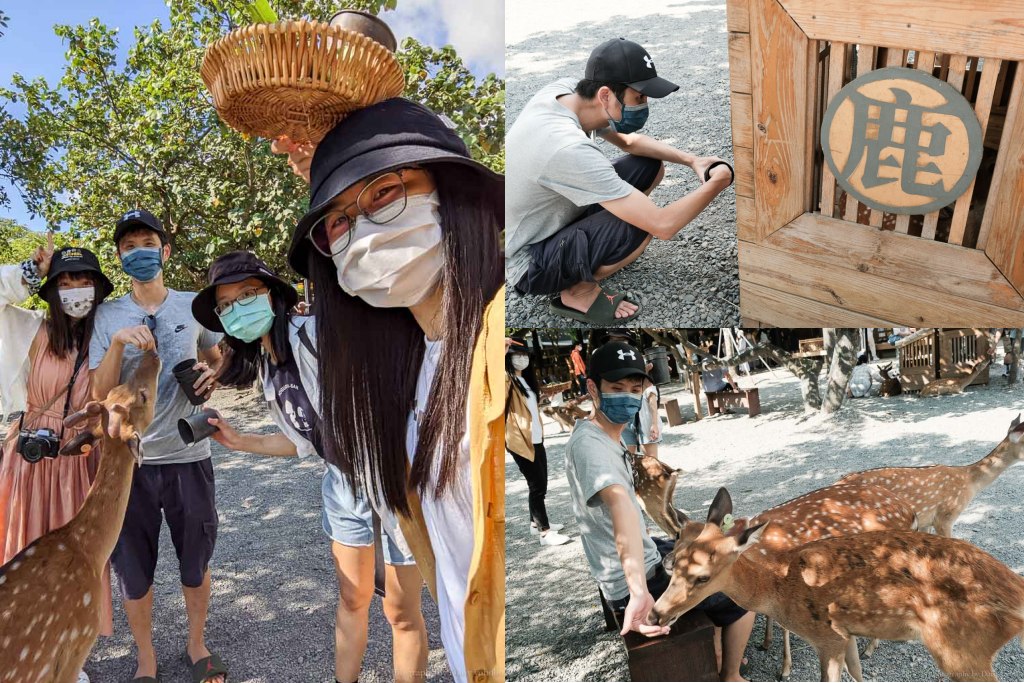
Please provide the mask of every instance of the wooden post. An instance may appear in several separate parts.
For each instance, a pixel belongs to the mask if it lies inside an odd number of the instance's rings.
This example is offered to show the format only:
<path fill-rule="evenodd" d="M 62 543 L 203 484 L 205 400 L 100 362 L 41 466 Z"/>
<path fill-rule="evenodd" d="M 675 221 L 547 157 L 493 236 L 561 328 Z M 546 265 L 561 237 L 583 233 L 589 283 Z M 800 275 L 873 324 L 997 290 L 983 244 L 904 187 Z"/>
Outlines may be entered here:
<path fill-rule="evenodd" d="M 701 384 L 700 379 L 700 373 L 693 370 L 690 374 L 691 390 L 694 396 L 695 418 L 698 421 L 702 419 L 702 407 L 700 397 Z M 687 365 L 694 366 L 694 355 L 690 349 L 686 349 Z"/>

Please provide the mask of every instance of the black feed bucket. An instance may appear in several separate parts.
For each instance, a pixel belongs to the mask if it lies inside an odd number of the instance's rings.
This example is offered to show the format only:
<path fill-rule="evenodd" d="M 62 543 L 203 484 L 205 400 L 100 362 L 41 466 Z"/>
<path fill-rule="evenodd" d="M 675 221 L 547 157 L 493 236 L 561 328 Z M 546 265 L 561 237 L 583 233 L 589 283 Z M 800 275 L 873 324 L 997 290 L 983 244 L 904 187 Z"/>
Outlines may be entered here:
<path fill-rule="evenodd" d="M 649 374 L 652 378 L 655 384 L 664 384 L 671 381 L 670 369 L 668 359 L 668 349 L 660 346 L 646 348 L 644 352 L 646 358 L 653 366 Z"/>

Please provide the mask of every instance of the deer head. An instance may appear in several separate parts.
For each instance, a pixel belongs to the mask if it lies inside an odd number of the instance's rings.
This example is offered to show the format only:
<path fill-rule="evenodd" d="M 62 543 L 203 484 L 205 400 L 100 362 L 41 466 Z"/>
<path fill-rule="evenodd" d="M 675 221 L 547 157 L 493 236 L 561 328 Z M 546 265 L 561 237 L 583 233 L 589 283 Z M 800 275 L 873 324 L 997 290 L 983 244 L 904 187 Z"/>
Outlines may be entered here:
<path fill-rule="evenodd" d="M 1024 456 L 1024 424 L 1021 423 L 1021 413 L 1012 421 L 1008 430 L 1007 437 L 1010 443 L 1023 447 L 1018 449 L 1021 456 Z"/>
<path fill-rule="evenodd" d="M 878 367 L 880 373 L 883 379 L 892 379 L 891 373 L 892 369 L 892 362 Z"/>
<path fill-rule="evenodd" d="M 104 432 L 111 438 L 120 440 L 128 444 L 139 465 L 142 461 L 141 437 L 153 419 L 156 399 L 157 382 L 162 362 L 153 351 L 144 354 L 132 377 L 126 382 L 112 388 L 103 402 L 91 401 L 80 411 L 65 418 L 65 426 L 71 427 L 90 419 L 94 424 L 91 430 L 84 431 L 66 443 L 59 453 L 65 455 L 84 453 L 92 449 L 96 441 L 102 439 Z"/>
<path fill-rule="evenodd" d="M 665 559 L 665 567 L 671 574 L 670 584 L 653 608 L 648 618 L 651 624 L 668 625 L 712 594 L 720 591 L 727 584 L 729 571 L 741 554 L 759 541 L 768 522 L 749 527 L 737 525 L 727 533 L 723 532 L 721 526 L 726 517 L 732 513 L 731 497 L 725 488 L 720 488 L 710 507 L 705 524 L 689 522 L 681 526 L 675 549 Z"/>

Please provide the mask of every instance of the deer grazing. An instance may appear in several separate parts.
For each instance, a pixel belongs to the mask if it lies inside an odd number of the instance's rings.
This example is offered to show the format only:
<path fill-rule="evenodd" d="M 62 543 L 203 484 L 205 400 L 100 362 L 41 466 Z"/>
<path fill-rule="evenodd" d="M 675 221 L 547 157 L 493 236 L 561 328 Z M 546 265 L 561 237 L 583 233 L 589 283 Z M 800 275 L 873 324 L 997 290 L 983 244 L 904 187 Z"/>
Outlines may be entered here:
<path fill-rule="evenodd" d="M 920 530 L 932 528 L 938 535 L 951 538 L 953 523 L 977 494 L 993 483 L 1006 468 L 1024 458 L 1024 425 L 1019 414 L 1010 424 L 1006 437 L 986 456 L 974 463 L 962 466 L 935 465 L 918 467 L 896 467 L 872 469 L 847 475 L 839 480 L 839 484 L 864 484 L 884 487 L 902 499 L 914 509 Z"/>
<path fill-rule="evenodd" d="M 885 529 L 908 530 L 916 528 L 917 524 L 913 509 L 886 489 L 878 486 L 857 484 L 841 484 L 818 489 L 766 510 L 751 518 L 739 518 L 730 520 L 726 530 L 733 535 L 754 527 L 772 523 L 762 537 L 760 550 L 767 567 L 779 574 L 785 574 L 786 565 L 771 561 L 775 554 L 793 549 L 820 539 Z M 672 530 L 672 535 L 687 538 L 698 536 L 705 525 L 672 516 L 672 508 L 666 507 L 664 513 Z M 781 676 L 788 679 L 793 669 L 789 633 L 784 627 L 783 638 L 783 659 Z M 768 650 L 772 642 L 772 617 L 767 615 L 767 622 L 762 649 Z M 850 655 L 857 660 L 848 664 L 851 671 L 858 670 L 859 657 L 855 647 Z"/>
<path fill-rule="evenodd" d="M 882 378 L 882 382 L 879 394 L 883 397 L 890 397 L 902 394 L 902 385 L 899 378 L 892 375 L 892 362 L 878 368 Z"/>
<path fill-rule="evenodd" d="M 941 670 L 954 680 L 996 680 L 992 665 L 996 653 L 1013 637 L 1021 637 L 1024 630 L 1024 579 L 988 554 L 963 541 L 910 531 L 872 531 L 820 540 L 790 550 L 774 552 L 762 544 L 765 537 L 777 536 L 773 520 L 724 533 L 720 525 L 733 508 L 728 491 L 720 489 L 710 508 L 706 524 L 684 525 L 671 558 L 671 582 L 648 616 L 651 624 L 668 625 L 714 592 L 723 592 L 745 609 L 767 614 L 811 644 L 818 653 L 823 680 L 839 681 L 844 660 L 855 680 L 861 679 L 855 636 L 892 640 L 921 640 Z"/>
<path fill-rule="evenodd" d="M 958 394 L 963 393 L 964 389 L 977 379 L 977 378 L 991 363 L 992 357 L 991 352 L 987 356 L 975 362 L 972 372 L 967 376 L 959 378 L 950 378 L 938 379 L 930 382 L 919 392 L 921 397 L 941 396 Z"/>
<path fill-rule="evenodd" d="M 92 419 L 96 424 L 67 443 L 61 450 L 63 456 L 89 450 L 98 439 L 103 443 L 97 477 L 81 509 L 69 523 L 35 540 L 0 570 L 0 679 L 6 683 L 70 683 L 75 681 L 96 639 L 100 625 L 100 604 L 103 570 L 120 534 L 136 465 L 141 465 L 141 435 L 152 421 L 160 363 L 155 353 L 146 354 L 131 380 L 112 389 L 103 402 L 91 402 L 80 412 L 66 417 L 67 427 Z"/>

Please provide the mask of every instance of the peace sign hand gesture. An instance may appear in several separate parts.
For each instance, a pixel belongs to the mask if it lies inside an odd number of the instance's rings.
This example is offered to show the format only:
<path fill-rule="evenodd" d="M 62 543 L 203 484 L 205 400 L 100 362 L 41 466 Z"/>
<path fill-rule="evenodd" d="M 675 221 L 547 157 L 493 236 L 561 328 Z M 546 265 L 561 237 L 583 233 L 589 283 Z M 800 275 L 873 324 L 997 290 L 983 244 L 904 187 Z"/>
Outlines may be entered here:
<path fill-rule="evenodd" d="M 55 249 L 54 242 L 53 232 L 49 231 L 47 237 L 47 245 L 38 247 L 35 252 L 32 258 L 37 267 L 40 277 L 46 277 L 49 271 Z"/>

